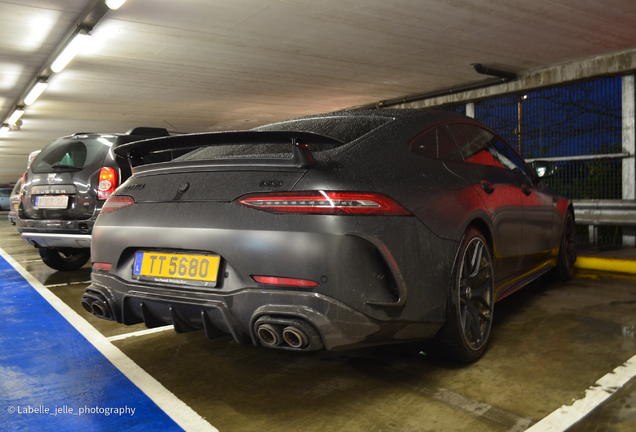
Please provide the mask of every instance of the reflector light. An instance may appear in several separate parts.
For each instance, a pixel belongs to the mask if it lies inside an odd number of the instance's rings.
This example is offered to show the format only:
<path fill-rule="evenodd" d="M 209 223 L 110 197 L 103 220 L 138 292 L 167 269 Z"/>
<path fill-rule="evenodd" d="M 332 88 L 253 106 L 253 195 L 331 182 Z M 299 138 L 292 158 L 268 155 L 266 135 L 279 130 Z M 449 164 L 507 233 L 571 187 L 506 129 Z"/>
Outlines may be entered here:
<path fill-rule="evenodd" d="M 104 204 L 101 210 L 101 213 L 109 213 L 115 211 L 124 207 L 135 203 L 134 198 L 130 196 L 111 196 Z"/>
<path fill-rule="evenodd" d="M 117 173 L 115 169 L 108 167 L 103 167 L 100 171 L 99 177 L 99 181 L 97 194 L 98 200 L 107 200 L 115 190 L 117 186 Z"/>
<path fill-rule="evenodd" d="M 92 262 L 92 267 L 97 269 L 104 270 L 109 270 L 112 268 L 112 264 L 108 263 L 106 263 L 94 262 L 93 264 Z"/>
<path fill-rule="evenodd" d="M 289 278 L 278 277 L 262 276 L 252 276 L 255 281 L 262 284 L 273 285 L 291 286 L 302 287 L 315 287 L 319 285 L 318 283 L 308 280 Z"/>
<path fill-rule="evenodd" d="M 376 193 L 354 192 L 310 191 L 304 192 L 294 192 L 263 194 L 250 194 L 239 198 L 237 202 L 257 209 L 275 213 L 319 214 L 328 215 L 412 215 L 405 209 L 401 205 L 384 195 Z"/>

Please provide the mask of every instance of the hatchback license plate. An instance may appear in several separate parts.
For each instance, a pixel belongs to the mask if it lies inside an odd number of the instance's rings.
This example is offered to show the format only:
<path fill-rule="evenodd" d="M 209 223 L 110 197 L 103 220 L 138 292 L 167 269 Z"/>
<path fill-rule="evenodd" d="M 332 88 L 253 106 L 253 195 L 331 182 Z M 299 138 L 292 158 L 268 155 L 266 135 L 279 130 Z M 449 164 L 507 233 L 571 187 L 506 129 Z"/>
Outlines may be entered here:
<path fill-rule="evenodd" d="M 148 278 L 156 282 L 164 282 L 187 283 L 186 281 L 203 282 L 205 286 L 215 286 L 220 262 L 220 257 L 215 255 L 182 254 L 144 251 L 137 251 L 135 258 L 135 263 L 133 269 L 133 276 Z"/>
<path fill-rule="evenodd" d="M 68 195 L 54 195 L 52 196 L 36 196 L 34 208 L 37 209 L 66 209 L 68 205 Z"/>

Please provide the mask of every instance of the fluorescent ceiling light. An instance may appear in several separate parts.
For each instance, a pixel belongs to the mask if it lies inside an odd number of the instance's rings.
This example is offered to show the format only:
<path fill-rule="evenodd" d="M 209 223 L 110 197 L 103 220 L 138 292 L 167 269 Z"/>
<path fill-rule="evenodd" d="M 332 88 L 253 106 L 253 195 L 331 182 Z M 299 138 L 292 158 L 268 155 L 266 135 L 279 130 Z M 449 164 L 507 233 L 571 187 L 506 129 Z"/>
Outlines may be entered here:
<path fill-rule="evenodd" d="M 86 44 L 89 40 L 91 36 L 86 30 L 81 30 L 67 46 L 51 65 L 51 70 L 56 73 L 60 72 L 76 55 Z"/>
<path fill-rule="evenodd" d="M 113 10 L 117 10 L 126 0 L 106 0 L 106 4 L 109 8 Z"/>
<path fill-rule="evenodd" d="M 6 135 L 6 134 L 10 129 L 9 125 L 5 124 L 4 123 L 1 127 L 0 125 L 0 136 Z"/>
<path fill-rule="evenodd" d="M 25 106 L 26 105 L 32 105 L 47 87 L 48 83 L 42 81 L 38 82 L 37 82 L 31 90 L 24 99 Z"/>
<path fill-rule="evenodd" d="M 7 120 L 7 122 L 9 125 L 13 125 L 21 118 L 24 113 L 24 110 L 20 109 L 16 109 L 12 114 Z"/>

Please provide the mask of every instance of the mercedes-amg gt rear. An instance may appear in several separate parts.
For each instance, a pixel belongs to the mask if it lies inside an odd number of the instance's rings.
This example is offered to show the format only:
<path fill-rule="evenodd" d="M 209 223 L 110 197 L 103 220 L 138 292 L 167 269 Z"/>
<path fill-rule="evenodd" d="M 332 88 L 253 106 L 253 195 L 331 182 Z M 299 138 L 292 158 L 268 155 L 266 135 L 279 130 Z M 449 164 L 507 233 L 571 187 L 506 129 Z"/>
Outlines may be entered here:
<path fill-rule="evenodd" d="M 547 188 L 536 173 L 493 131 L 459 114 L 377 110 L 328 114 L 271 124 L 252 131 L 196 134 L 154 139 L 123 145 L 114 151 L 129 158 L 134 174 L 105 202 L 92 234 L 93 279 L 82 300 L 83 308 L 99 317 L 127 324 L 143 322 L 149 327 L 173 324 L 177 333 L 201 329 L 211 338 L 230 333 L 238 343 L 290 350 L 337 350 L 438 337 L 448 357 L 461 361 L 473 361 L 483 353 L 490 333 L 494 302 L 555 267 L 566 278 L 571 272 L 575 256 L 573 245 L 573 219 L 570 202 Z M 171 162 L 149 163 L 162 151 L 193 150 Z M 538 168 L 548 176 L 555 167 L 547 162 Z"/>

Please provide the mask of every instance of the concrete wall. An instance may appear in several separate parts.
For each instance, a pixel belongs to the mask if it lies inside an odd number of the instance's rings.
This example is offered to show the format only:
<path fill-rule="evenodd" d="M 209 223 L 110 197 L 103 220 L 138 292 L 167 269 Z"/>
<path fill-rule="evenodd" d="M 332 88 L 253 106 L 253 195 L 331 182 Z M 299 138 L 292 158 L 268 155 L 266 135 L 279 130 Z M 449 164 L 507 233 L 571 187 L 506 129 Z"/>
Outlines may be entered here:
<path fill-rule="evenodd" d="M 624 75 L 636 72 L 636 48 L 624 51 L 608 54 L 555 66 L 536 70 L 521 74 L 517 80 L 510 82 L 481 89 L 464 92 L 436 98 L 428 99 L 393 106 L 389 108 L 423 108 L 443 105 L 453 103 L 463 103 L 480 100 L 511 93 L 516 93 L 596 78 L 613 75 Z M 493 77 L 484 76 L 484 80 Z"/>

